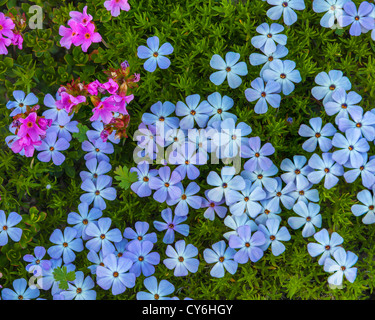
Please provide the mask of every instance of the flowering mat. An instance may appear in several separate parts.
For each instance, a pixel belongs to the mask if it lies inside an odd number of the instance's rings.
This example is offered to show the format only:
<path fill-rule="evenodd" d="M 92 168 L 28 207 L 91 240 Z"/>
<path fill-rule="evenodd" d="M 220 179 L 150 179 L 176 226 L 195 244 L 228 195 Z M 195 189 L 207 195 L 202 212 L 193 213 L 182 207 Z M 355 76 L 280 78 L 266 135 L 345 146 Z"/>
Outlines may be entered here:
<path fill-rule="evenodd" d="M 17 1 L 0 0 L 0 287 L 2 300 L 127 300 L 322 299 L 372 299 L 374 286 L 375 161 L 374 154 L 375 124 L 375 59 L 375 6 L 372 2 L 343 0 L 194 0 L 190 1 L 160 0 Z"/>

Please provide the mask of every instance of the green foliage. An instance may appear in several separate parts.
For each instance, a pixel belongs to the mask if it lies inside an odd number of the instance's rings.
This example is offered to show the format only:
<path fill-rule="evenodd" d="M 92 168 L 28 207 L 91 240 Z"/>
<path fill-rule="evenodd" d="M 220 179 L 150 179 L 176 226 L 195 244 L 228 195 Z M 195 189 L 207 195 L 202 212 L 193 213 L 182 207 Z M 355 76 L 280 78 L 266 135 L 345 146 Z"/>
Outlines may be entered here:
<path fill-rule="evenodd" d="M 10 48 L 8 56 L 0 56 L 0 209 L 7 212 L 15 211 L 23 216 L 19 227 L 24 230 L 21 241 L 16 244 L 12 242 L 1 248 L 0 263 L 2 276 L 0 283 L 3 287 L 10 287 L 14 279 L 31 277 L 25 270 L 26 262 L 21 258 L 26 254 L 31 254 L 36 246 L 50 247 L 49 237 L 55 229 L 67 227 L 67 214 L 76 210 L 82 193 L 79 172 L 86 169 L 81 143 L 90 127 L 91 108 L 84 105 L 74 117 L 79 123 L 79 133 L 75 133 L 63 165 L 58 167 L 51 163 L 41 163 L 36 156 L 28 158 L 14 154 L 4 143 L 11 122 L 10 111 L 5 107 L 6 101 L 13 100 L 12 91 L 17 90 L 36 93 L 42 111 L 46 110 L 42 102 L 47 93 L 54 95 L 60 85 L 77 78 L 87 82 L 107 79 L 102 71 L 111 67 L 118 68 L 121 61 L 128 60 L 132 71 L 141 74 L 140 86 L 134 91 L 135 99 L 127 106 L 131 117 L 128 133 L 131 138 L 140 123 L 142 115 L 157 101 L 183 101 L 187 95 L 198 93 L 204 99 L 210 94 L 217 91 L 234 99 L 235 105 L 232 112 L 252 127 L 252 136 L 259 136 L 263 143 L 271 142 L 276 151 L 271 158 L 277 167 L 285 159 L 297 154 L 311 157 L 301 147 L 305 139 L 298 135 L 299 126 L 313 117 L 322 116 L 323 123 L 334 122 L 334 117 L 327 116 L 321 103 L 311 96 L 315 76 L 320 72 L 335 69 L 342 70 L 349 78 L 355 91 L 363 97 L 361 104 L 365 111 L 372 109 L 375 96 L 375 48 L 369 32 L 358 37 L 351 37 L 346 29 L 323 29 L 319 23 L 322 15 L 312 12 L 312 0 L 305 0 L 306 10 L 297 12 L 298 21 L 283 32 L 288 36 L 287 47 L 290 51 L 286 58 L 295 61 L 303 79 L 291 95 L 283 98 L 279 109 L 270 108 L 265 115 L 254 114 L 254 104 L 245 99 L 244 91 L 259 74 L 261 67 L 249 65 L 249 54 L 259 51 L 252 46 L 250 40 L 256 33 L 255 28 L 263 22 L 273 23 L 266 15 L 269 5 L 261 0 L 244 0 L 238 1 L 216 0 L 130 0 L 131 10 L 115 18 L 103 7 L 103 0 L 89 0 L 85 2 L 59 1 L 28 1 L 0 0 L 5 9 L 28 14 L 28 5 L 37 4 L 43 7 L 43 30 L 32 30 L 26 27 L 24 50 Z M 198 247 L 200 264 L 198 272 L 179 279 L 161 263 L 157 266 L 155 276 L 172 282 L 176 288 L 175 296 L 197 299 L 373 299 L 375 283 L 375 230 L 374 225 L 366 225 L 351 213 L 351 206 L 357 202 L 356 194 L 363 189 L 360 180 L 348 185 L 342 177 L 339 184 L 331 190 L 324 189 L 322 183 L 315 187 L 319 190 L 323 227 L 339 233 L 345 240 L 344 247 L 358 255 L 358 275 L 354 284 L 344 281 L 343 289 L 331 289 L 327 282 L 328 275 L 307 252 L 306 245 L 314 238 L 304 239 L 299 231 L 290 230 L 292 238 L 286 245 L 286 250 L 280 257 L 274 257 L 269 249 L 259 262 L 240 265 L 236 275 L 227 274 L 223 279 L 213 279 L 209 273 L 211 267 L 204 262 L 203 251 L 214 243 L 223 239 L 222 234 L 229 231 L 220 218 L 210 221 L 203 217 L 204 210 L 191 210 L 187 222 L 190 226 L 190 233 L 185 241 Z M 110 156 L 113 172 L 108 173 L 114 178 L 118 198 L 114 201 L 108 201 L 103 216 L 110 217 L 117 228 L 133 227 L 136 221 L 147 221 L 154 233 L 153 220 L 161 221 L 160 212 L 168 206 L 158 203 L 151 198 L 140 198 L 128 189 L 135 177 L 128 169 L 136 165 L 132 159 L 135 142 L 129 138 L 115 146 L 115 152 Z M 92 45 L 86 54 L 73 46 L 69 51 L 59 45 L 59 25 L 66 25 L 71 10 L 82 10 L 85 4 L 105 42 Z M 231 90 L 226 82 L 217 87 L 209 81 L 209 75 L 215 71 L 208 65 L 213 54 L 225 55 L 229 51 L 239 52 L 249 71 L 239 88 Z M 169 41 L 174 46 L 170 68 L 149 73 L 144 70 L 143 61 L 137 57 L 137 47 L 146 44 L 147 38 L 156 34 L 162 43 Z M 137 279 L 135 288 L 117 296 L 96 286 L 97 299 L 134 299 L 138 291 L 145 290 L 142 276 Z M 206 178 L 210 170 L 220 170 L 221 164 L 202 166 L 197 182 L 201 187 L 201 196 L 207 187 Z M 86 250 L 77 254 L 75 264 L 78 270 L 90 275 Z M 158 240 L 155 248 L 164 260 L 166 246 L 162 241 L 164 234 L 157 232 Z M 73 278 L 61 269 L 56 276 L 65 284 Z M 295 213 L 288 210 L 282 210 L 282 225 L 289 227 L 285 221 Z M 42 291 L 41 298 L 51 298 L 48 292 Z M 371 145 L 370 155 L 374 154 L 375 146 Z M 294 118 L 292 123 L 285 121 L 289 117 Z M 182 239 L 182 235 L 176 234 L 176 240 Z"/>
<path fill-rule="evenodd" d="M 68 282 L 73 281 L 75 280 L 76 276 L 74 271 L 67 272 L 67 267 L 65 266 L 61 267 L 58 267 L 53 270 L 53 274 L 54 278 L 55 281 L 59 282 L 59 288 L 63 290 L 67 290 L 69 287 Z"/>

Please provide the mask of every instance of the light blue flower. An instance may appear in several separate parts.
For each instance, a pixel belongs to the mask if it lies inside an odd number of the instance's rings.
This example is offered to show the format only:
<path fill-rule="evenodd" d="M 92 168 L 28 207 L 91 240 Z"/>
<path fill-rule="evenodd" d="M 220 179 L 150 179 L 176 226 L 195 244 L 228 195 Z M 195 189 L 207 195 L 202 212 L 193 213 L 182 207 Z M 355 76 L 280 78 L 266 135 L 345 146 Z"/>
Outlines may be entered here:
<path fill-rule="evenodd" d="M 84 273 L 82 271 L 78 271 L 75 273 L 76 277 L 74 281 L 68 283 L 69 288 L 65 291 L 62 291 L 61 294 L 64 298 L 64 300 L 96 300 L 96 292 L 92 289 L 96 285 L 90 276 L 84 277 Z"/>
<path fill-rule="evenodd" d="M 11 112 L 10 117 L 13 117 L 19 114 L 27 112 L 26 111 L 26 107 L 28 106 L 32 106 L 38 103 L 38 98 L 33 93 L 29 93 L 26 97 L 26 95 L 23 91 L 19 90 L 15 90 L 14 92 L 13 90 L 13 97 L 14 97 L 16 101 L 8 101 L 6 105 L 7 109 L 15 109 Z"/>
<path fill-rule="evenodd" d="M 177 102 L 176 107 L 175 114 L 180 117 L 184 117 L 180 121 L 180 129 L 190 129 L 194 128 L 195 121 L 200 128 L 205 127 L 209 118 L 210 112 L 211 114 L 212 109 L 209 104 L 206 100 L 200 101 L 200 95 L 196 94 L 186 96 L 186 105 L 184 102 L 180 101 Z"/>
<path fill-rule="evenodd" d="M 315 232 L 315 227 L 320 228 L 322 221 L 322 217 L 320 213 L 319 215 L 320 210 L 320 206 L 317 204 L 309 202 L 307 206 L 303 201 L 298 201 L 293 207 L 293 211 L 301 217 L 291 217 L 288 219 L 288 223 L 291 227 L 291 228 L 295 230 L 301 228 L 303 225 L 302 236 L 304 237 L 308 237 L 312 236 Z"/>
<path fill-rule="evenodd" d="M 174 285 L 169 282 L 170 281 L 165 280 L 161 280 L 159 284 L 156 278 L 157 277 L 152 276 L 144 279 L 144 284 L 146 288 L 149 292 L 150 293 L 142 291 L 138 292 L 136 296 L 137 300 L 171 300 L 172 298 L 166 296 L 173 293 L 175 289 Z"/>
<path fill-rule="evenodd" d="M 269 68 L 269 64 L 271 61 L 278 60 L 285 57 L 288 53 L 288 49 L 284 46 L 279 44 L 277 44 L 275 52 L 271 52 L 267 53 L 263 52 L 265 54 L 256 53 L 252 53 L 249 58 L 250 62 L 251 65 L 255 66 L 263 64 L 263 66 L 260 72 L 260 76 L 263 77 L 264 70 L 268 69 Z"/>
<path fill-rule="evenodd" d="M 22 278 L 23 279 L 17 279 L 13 281 L 13 286 L 14 290 L 8 289 L 9 288 L 4 288 L 1 293 L 2 297 L 2 300 L 27 300 L 36 299 L 39 295 L 40 294 L 39 290 L 40 289 L 27 287 L 27 282 L 26 280 Z"/>
<path fill-rule="evenodd" d="M 266 240 L 265 244 L 260 247 L 264 252 L 271 244 L 271 251 L 274 256 L 278 256 L 285 251 L 285 245 L 280 241 L 289 241 L 291 238 L 290 234 L 286 227 L 284 226 L 279 229 L 280 225 L 280 221 L 277 219 L 268 219 L 265 225 L 259 225 L 259 230 L 263 232 L 265 236 Z"/>
<path fill-rule="evenodd" d="M 278 34 L 284 30 L 283 26 L 277 23 L 273 23 L 270 25 L 266 23 L 263 23 L 257 27 L 256 30 L 261 35 L 255 36 L 251 39 L 252 45 L 256 48 L 260 49 L 262 51 L 267 55 L 268 55 L 276 51 L 277 47 L 276 48 L 276 43 L 282 45 L 286 45 L 287 41 L 287 36 L 283 34 Z"/>
<path fill-rule="evenodd" d="M 157 65 L 162 69 L 167 69 L 171 63 L 169 59 L 164 56 L 172 53 L 174 49 L 170 43 L 164 43 L 161 47 L 159 44 L 159 39 L 156 35 L 147 39 L 147 43 L 148 47 L 142 45 L 137 48 L 137 54 L 140 59 L 147 59 L 144 65 L 144 69 L 150 72 L 155 72 Z"/>
<path fill-rule="evenodd" d="M 238 76 L 244 76 L 248 74 L 247 66 L 245 62 L 241 62 L 237 63 L 240 58 L 240 54 L 233 52 L 228 52 L 225 57 L 225 62 L 219 54 L 214 54 L 210 62 L 210 66 L 215 69 L 220 70 L 210 75 L 210 81 L 217 85 L 221 85 L 227 77 L 229 87 L 233 89 L 239 87 L 242 82 L 241 78 Z"/>
<path fill-rule="evenodd" d="M 20 241 L 22 234 L 22 229 L 17 227 L 15 227 L 22 219 L 21 215 L 15 212 L 11 212 L 8 217 L 7 219 L 4 211 L 0 209 L 0 246 L 5 246 L 8 242 L 8 237 L 9 237 L 15 242 L 16 242 Z"/>
<path fill-rule="evenodd" d="M 212 106 L 211 117 L 207 124 L 207 126 L 211 126 L 214 122 L 218 121 L 222 121 L 228 118 L 232 118 L 236 123 L 237 119 L 237 116 L 231 113 L 227 112 L 229 110 L 233 107 L 234 103 L 233 99 L 227 96 L 222 97 L 220 93 L 218 92 L 214 92 L 207 97 L 207 100 L 210 104 Z"/>
<path fill-rule="evenodd" d="M 267 11 L 267 15 L 270 19 L 274 20 L 278 20 L 283 14 L 283 20 L 285 24 L 289 26 L 293 24 L 297 21 L 297 14 L 293 10 L 305 10 L 305 5 L 303 0 L 267 0 L 268 3 L 274 6 Z"/>
<path fill-rule="evenodd" d="M 356 216 L 360 216 L 365 214 L 365 215 L 361 221 L 365 224 L 371 224 L 375 223 L 375 198 L 371 193 L 369 190 L 361 190 L 357 195 L 357 199 L 363 204 L 354 204 L 351 208 L 352 213 Z"/>
<path fill-rule="evenodd" d="M 81 189 L 88 192 L 80 196 L 80 201 L 85 202 L 89 205 L 94 202 L 94 207 L 103 210 L 107 207 L 106 202 L 103 200 L 106 199 L 112 201 L 116 198 L 116 188 L 110 187 L 112 180 L 110 176 L 100 175 L 95 183 L 90 179 L 84 180 L 81 186 Z"/>
<path fill-rule="evenodd" d="M 343 14 L 343 5 L 349 0 L 314 0 L 313 3 L 313 11 L 318 13 L 322 13 L 325 12 L 324 16 L 321 18 L 320 23 L 321 26 L 326 28 L 330 28 L 333 26 L 336 19 Z"/>
<path fill-rule="evenodd" d="M 224 225 L 231 229 L 231 231 L 229 231 L 223 234 L 224 238 L 228 240 L 231 235 L 238 235 L 237 231 L 238 227 L 245 225 L 249 225 L 251 232 L 254 232 L 258 230 L 258 225 L 251 219 L 245 214 L 244 214 L 240 216 L 228 215 L 224 220 Z"/>

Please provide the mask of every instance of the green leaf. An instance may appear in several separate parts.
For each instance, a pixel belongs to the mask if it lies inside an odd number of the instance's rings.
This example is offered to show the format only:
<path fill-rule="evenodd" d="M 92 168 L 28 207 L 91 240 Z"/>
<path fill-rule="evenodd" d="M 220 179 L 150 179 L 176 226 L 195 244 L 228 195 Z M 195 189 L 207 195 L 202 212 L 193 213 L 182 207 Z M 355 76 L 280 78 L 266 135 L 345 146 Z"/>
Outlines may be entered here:
<path fill-rule="evenodd" d="M 64 267 L 58 267 L 54 269 L 53 274 L 55 281 L 59 282 L 59 288 L 63 290 L 67 290 L 69 288 L 68 283 L 70 281 L 74 281 L 76 277 L 75 273 L 74 271 L 68 272 L 66 266 L 62 266 Z"/>
<path fill-rule="evenodd" d="M 119 186 L 125 190 L 127 190 L 133 182 L 137 181 L 138 177 L 136 172 L 134 172 L 130 173 L 128 167 L 126 166 L 122 166 L 124 167 L 118 166 L 114 172 L 116 174 L 115 178 L 118 182 L 119 180 Z"/>
<path fill-rule="evenodd" d="M 79 130 L 79 132 L 75 132 L 72 134 L 74 138 L 75 138 L 80 142 L 82 143 L 83 141 L 87 140 L 86 132 L 90 129 L 87 126 L 80 123 L 78 123 L 77 127 Z"/>

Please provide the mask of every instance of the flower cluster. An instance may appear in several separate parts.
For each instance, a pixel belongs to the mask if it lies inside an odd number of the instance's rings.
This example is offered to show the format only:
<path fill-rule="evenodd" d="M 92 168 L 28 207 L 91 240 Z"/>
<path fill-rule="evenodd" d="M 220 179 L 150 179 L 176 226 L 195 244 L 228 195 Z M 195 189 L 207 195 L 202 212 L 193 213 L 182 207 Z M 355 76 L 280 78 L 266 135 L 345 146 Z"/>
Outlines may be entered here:
<path fill-rule="evenodd" d="M 18 47 L 18 49 L 22 49 L 23 45 L 23 39 L 22 32 L 26 26 L 26 18 L 24 13 L 21 17 L 20 15 L 15 16 L 11 13 L 8 13 L 8 16 L 1 12 L 0 13 L 0 54 L 8 54 L 8 48 L 11 44 Z"/>
<path fill-rule="evenodd" d="M 130 6 L 128 2 L 128 0 L 108 0 L 104 2 L 104 7 L 109 11 L 110 11 L 112 16 L 115 17 L 119 16 L 121 10 L 128 11 L 130 10 Z"/>
<path fill-rule="evenodd" d="M 61 25 L 59 29 L 59 35 L 62 36 L 60 43 L 61 46 L 67 48 L 65 49 L 70 49 L 71 45 L 77 46 L 81 46 L 83 52 L 87 52 L 88 49 L 92 43 L 98 43 L 102 41 L 102 37 L 99 33 L 95 31 L 95 26 L 92 15 L 87 13 L 87 6 L 85 6 L 82 13 L 77 11 L 71 11 L 69 14 L 71 18 L 68 22 L 68 27 Z"/>

